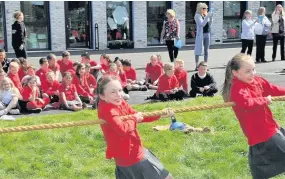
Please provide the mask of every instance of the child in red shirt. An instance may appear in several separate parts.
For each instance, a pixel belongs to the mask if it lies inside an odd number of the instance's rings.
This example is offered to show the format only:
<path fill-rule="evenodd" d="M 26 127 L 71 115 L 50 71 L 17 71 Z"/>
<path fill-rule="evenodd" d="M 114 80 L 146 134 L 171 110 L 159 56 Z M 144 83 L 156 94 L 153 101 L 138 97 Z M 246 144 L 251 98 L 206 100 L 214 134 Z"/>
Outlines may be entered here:
<path fill-rule="evenodd" d="M 49 105 L 50 99 L 48 98 L 40 98 L 40 92 L 38 86 L 37 88 L 36 78 L 34 77 L 30 77 L 27 81 L 27 86 L 24 87 L 22 91 L 23 101 L 27 102 L 26 103 L 26 107 L 28 111 L 28 112 L 35 113 L 39 113 L 43 110 L 48 103 Z"/>
<path fill-rule="evenodd" d="M 40 78 L 41 84 L 46 83 L 46 73 L 50 71 L 52 71 L 48 68 L 49 66 L 48 62 L 46 58 L 42 58 L 39 60 L 40 68 L 40 69 L 36 71 L 36 75 Z"/>
<path fill-rule="evenodd" d="M 97 81 L 95 77 L 91 74 L 90 73 L 90 65 L 88 64 L 85 65 L 86 70 L 85 74 L 87 81 L 87 82 L 89 85 L 89 87 L 92 93 L 94 93 L 95 90 L 97 86 Z"/>
<path fill-rule="evenodd" d="M 20 57 L 19 60 L 21 65 L 19 69 L 18 74 L 21 81 L 25 75 L 26 77 L 27 72 L 28 68 L 27 70 L 28 66 L 27 61 L 25 58 Z"/>
<path fill-rule="evenodd" d="M 81 55 L 81 60 L 82 60 L 81 62 L 86 65 L 88 65 L 86 64 L 90 65 L 90 74 L 92 74 L 96 79 L 98 76 L 98 72 L 100 71 L 101 67 L 101 65 L 100 64 L 96 64 L 98 63 L 94 60 L 91 60 L 90 57 L 91 56 L 87 53 L 85 53 Z"/>
<path fill-rule="evenodd" d="M 70 59 L 70 53 L 68 51 L 64 51 L 62 54 L 62 60 L 59 60 L 58 63 L 59 67 L 60 65 L 60 70 L 62 76 L 63 74 L 63 73 L 70 69 L 72 69 L 72 65 L 73 63 Z"/>
<path fill-rule="evenodd" d="M 158 64 L 158 60 L 156 55 L 152 55 L 150 61 L 151 59 L 151 62 L 147 64 L 145 71 L 146 73 L 146 85 L 151 89 L 157 89 L 157 85 L 159 80 L 158 81 L 159 77 L 163 74 L 163 68 Z"/>
<path fill-rule="evenodd" d="M 254 61 L 250 56 L 243 54 L 238 54 L 229 61 L 226 68 L 226 73 L 222 93 L 225 102 L 231 101 L 235 103 L 233 109 L 239 122 L 245 136 L 247 137 L 249 146 L 249 154 L 248 156 L 251 173 L 254 179 L 265 178 L 271 178 L 285 171 L 284 162 L 285 164 L 285 130 L 279 127 L 278 123 L 275 121 L 269 106 L 272 103 L 271 96 L 280 96 L 285 95 L 285 88 L 271 84 L 266 80 L 260 77 L 256 76 L 255 65 Z"/>
<path fill-rule="evenodd" d="M 22 89 L 22 85 L 18 74 L 19 67 L 18 63 L 14 62 L 11 62 L 9 66 L 9 70 L 8 77 L 11 79 L 14 84 L 14 85 L 19 91 L 21 94 L 23 87 Z"/>
<path fill-rule="evenodd" d="M 180 59 L 177 59 L 175 62 L 175 70 L 174 74 L 176 77 L 179 83 L 179 88 L 183 87 L 182 88 L 186 93 L 188 93 L 188 76 L 187 72 L 184 68 L 184 61 Z"/>
<path fill-rule="evenodd" d="M 54 72 L 50 71 L 51 72 L 46 73 L 46 82 L 42 84 L 42 97 L 45 98 L 49 98 L 51 103 L 59 102 L 59 92 L 60 84 L 56 79 L 55 81 L 55 76 Z"/>
<path fill-rule="evenodd" d="M 78 94 L 82 102 L 89 104 L 93 104 L 94 102 L 94 93 L 90 90 L 85 74 L 85 65 L 83 64 L 79 64 L 77 67 L 75 76 L 73 78 L 73 82 L 71 83 L 75 84 Z"/>
<path fill-rule="evenodd" d="M 73 77 L 75 76 L 76 72 L 76 71 L 78 64 L 81 64 L 78 62 L 74 62 L 73 64 L 73 68 L 66 71 L 67 72 L 71 73 Z"/>
<path fill-rule="evenodd" d="M 82 109 L 82 102 L 77 93 L 76 87 L 72 82 L 73 75 L 71 73 L 67 72 L 66 71 L 63 75 L 63 78 L 62 83 L 59 89 L 60 97 L 61 108 L 69 110 L 77 111 Z"/>
<path fill-rule="evenodd" d="M 159 100 L 165 101 L 170 100 L 182 100 L 186 93 L 184 90 L 179 89 L 179 83 L 175 75 L 174 74 L 174 67 L 172 63 L 168 63 L 164 64 L 164 70 L 165 74 L 160 77 L 159 80 L 158 88 L 156 92 L 156 96 L 157 96 Z"/>
<path fill-rule="evenodd" d="M 58 63 L 57 64 L 56 56 L 54 54 L 50 53 L 47 57 L 47 58 L 49 65 L 49 69 L 54 72 L 55 76 L 55 80 L 59 81 L 60 67 Z"/>
<path fill-rule="evenodd" d="M 40 87 L 41 87 L 41 83 L 40 79 L 35 73 L 35 68 L 33 66 L 29 65 L 27 68 L 27 75 L 23 77 L 23 79 L 21 81 L 22 86 L 25 86 L 27 83 L 27 79 L 33 76 L 36 78 L 37 82 L 37 86 Z"/>
<path fill-rule="evenodd" d="M 120 81 L 111 76 L 104 76 L 98 82 L 98 93 L 99 97 L 98 112 L 98 119 L 107 122 L 101 125 L 101 128 L 103 132 L 107 147 L 106 154 L 106 158 L 109 159 L 114 158 L 116 165 L 116 178 L 130 178 L 134 179 L 138 178 L 153 179 L 163 178 L 164 179 L 168 178 L 168 179 L 172 178 L 171 175 L 151 152 L 143 147 L 137 128 L 138 123 L 145 122 L 149 122 L 157 120 L 161 117 L 149 117 L 143 118 L 141 114 L 132 109 L 132 107 L 123 100 L 121 95 L 122 87 Z M 133 119 L 122 121 L 119 116 L 129 115 L 134 114 Z M 169 113 L 173 113 L 171 110 Z M 151 161 L 157 161 L 154 163 Z M 145 166 L 151 166 L 150 168 Z"/>
<path fill-rule="evenodd" d="M 161 58 L 161 55 L 158 54 L 156 55 L 158 60 L 158 64 L 163 68 L 164 64 Z"/>
<path fill-rule="evenodd" d="M 109 56 L 105 54 L 103 54 L 103 56 L 102 54 L 100 58 L 101 72 L 103 75 L 109 71 L 109 65 L 113 62 L 111 61 Z"/>

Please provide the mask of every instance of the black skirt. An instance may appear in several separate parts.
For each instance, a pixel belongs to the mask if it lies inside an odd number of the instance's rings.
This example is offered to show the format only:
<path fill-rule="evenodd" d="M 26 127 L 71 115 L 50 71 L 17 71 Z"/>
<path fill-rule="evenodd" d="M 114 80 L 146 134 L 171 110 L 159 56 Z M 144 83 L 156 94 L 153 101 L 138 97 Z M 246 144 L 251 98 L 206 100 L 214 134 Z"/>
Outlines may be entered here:
<path fill-rule="evenodd" d="M 283 128 L 279 128 L 281 129 L 272 137 L 266 142 L 260 143 L 249 147 L 249 156 L 248 154 L 249 164 L 250 168 L 253 179 L 265 179 L 273 177 L 282 173 L 285 172 L 285 131 Z"/>
<path fill-rule="evenodd" d="M 116 172 L 115 170 L 116 179 L 164 179 L 169 175 L 170 175 L 168 171 L 164 169 L 164 167 L 155 155 L 150 151 L 146 149 L 144 151 L 144 158 L 139 162 L 131 166 L 127 167 L 116 166 Z"/>

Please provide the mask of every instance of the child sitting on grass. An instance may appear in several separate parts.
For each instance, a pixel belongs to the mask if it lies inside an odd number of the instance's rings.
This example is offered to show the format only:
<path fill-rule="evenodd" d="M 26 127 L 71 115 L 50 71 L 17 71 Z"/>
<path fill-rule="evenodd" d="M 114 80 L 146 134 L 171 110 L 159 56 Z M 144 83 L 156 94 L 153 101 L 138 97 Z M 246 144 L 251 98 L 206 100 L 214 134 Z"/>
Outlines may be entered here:
<path fill-rule="evenodd" d="M 38 87 L 37 86 L 37 81 L 35 77 L 34 76 L 27 78 L 27 86 L 24 87 L 22 92 L 23 100 L 24 101 L 26 102 L 26 109 L 31 113 L 39 113 L 44 109 L 46 105 L 50 103 L 50 99 L 48 98 L 40 98 L 40 92 Z"/>
<path fill-rule="evenodd" d="M 59 102 L 59 92 L 60 84 L 56 79 L 55 81 L 55 76 L 54 72 L 50 71 L 51 72 L 46 73 L 46 82 L 42 84 L 42 97 L 45 98 L 49 98 L 51 104 L 58 102 Z"/>
<path fill-rule="evenodd" d="M 103 75 L 109 71 L 109 67 L 112 62 L 112 61 L 108 55 L 104 54 L 102 54 L 100 58 L 100 62 L 101 68 L 100 70 Z"/>
<path fill-rule="evenodd" d="M 184 90 L 179 89 L 179 83 L 175 75 L 174 74 L 174 67 L 172 63 L 165 63 L 164 66 L 164 72 L 165 74 L 160 77 L 159 80 L 158 88 L 156 92 L 156 95 L 158 99 L 162 101 L 175 100 L 182 100 L 186 93 Z"/>
<path fill-rule="evenodd" d="M 158 60 L 158 64 L 163 68 L 164 64 L 162 60 L 161 55 L 158 54 L 156 55 Z"/>
<path fill-rule="evenodd" d="M 49 64 L 47 59 L 46 58 L 42 58 L 40 60 L 39 59 L 40 69 L 36 71 L 35 75 L 36 73 L 36 77 L 37 76 L 40 78 L 41 84 L 44 83 L 46 83 L 46 73 L 52 70 L 49 69 Z"/>
<path fill-rule="evenodd" d="M 206 96 L 212 97 L 213 96 L 218 92 L 218 90 L 216 86 L 216 83 L 213 77 L 210 73 L 207 72 L 207 66 L 206 62 L 202 61 L 198 66 L 198 72 L 194 74 L 193 75 L 191 78 L 191 86 L 190 97 L 191 97 L 195 98 L 197 95 Z"/>
<path fill-rule="evenodd" d="M 63 78 L 62 83 L 59 89 L 60 96 L 60 100 L 61 108 L 63 109 L 77 111 L 83 109 L 83 105 L 81 100 L 77 92 L 76 87 L 72 82 L 73 75 L 71 73 L 67 72 L 66 71 L 63 75 Z"/>
<path fill-rule="evenodd" d="M 63 73 L 70 69 L 72 69 L 73 62 L 70 58 L 70 53 L 68 51 L 64 51 L 62 54 L 62 60 L 58 60 L 58 64 L 60 67 L 60 71 L 62 76 L 63 74 Z"/>
<path fill-rule="evenodd" d="M 19 68 L 19 64 L 16 62 L 11 62 L 9 66 L 9 71 L 8 76 L 12 81 L 14 85 L 19 91 L 21 93 L 23 89 L 18 73 Z"/>
<path fill-rule="evenodd" d="M 150 59 L 151 61 L 152 62 L 148 63 L 145 70 L 146 74 L 146 84 L 149 89 L 157 89 L 157 85 L 159 80 L 159 77 L 163 75 L 163 68 L 158 64 L 158 60 L 156 55 L 152 55 Z"/>
<path fill-rule="evenodd" d="M 49 69 L 54 72 L 55 76 L 55 80 L 59 81 L 57 80 L 59 80 L 60 68 L 59 64 L 57 63 L 56 56 L 54 54 L 50 53 L 46 58 L 47 58 L 49 66 Z"/>
<path fill-rule="evenodd" d="M 90 57 L 91 56 L 87 53 L 83 53 L 81 56 L 82 63 L 86 65 L 89 65 L 90 67 L 90 74 L 92 74 L 96 80 L 97 76 L 98 78 L 98 72 L 100 71 L 101 67 L 101 65 L 96 63 L 98 62 L 94 61 L 96 60 L 91 60 Z"/>
<path fill-rule="evenodd" d="M 184 61 L 180 59 L 177 59 L 175 62 L 175 70 L 174 74 L 176 77 L 179 83 L 179 88 L 183 87 L 182 88 L 186 93 L 188 93 L 188 74 L 186 70 L 184 68 Z"/>
<path fill-rule="evenodd" d="M 91 65 L 87 64 L 85 66 L 86 72 L 85 70 L 85 74 L 87 81 L 87 82 L 92 93 L 94 93 L 97 86 L 97 81 L 95 77 L 90 73 L 90 66 Z"/>
<path fill-rule="evenodd" d="M 25 75 L 26 77 L 28 68 L 27 60 L 24 58 L 20 57 L 19 59 L 20 63 L 21 64 L 19 68 L 18 73 L 20 80 L 22 80 Z"/>
<path fill-rule="evenodd" d="M 27 75 L 23 77 L 22 81 L 21 79 L 21 83 L 24 87 L 27 83 L 28 78 L 33 77 L 37 78 L 36 79 L 36 82 L 38 87 L 41 87 L 41 83 L 42 84 L 40 79 L 35 73 L 35 68 L 33 66 L 29 65 L 27 68 Z"/>
<path fill-rule="evenodd" d="M 20 110 L 18 108 L 18 100 L 22 100 L 22 96 L 17 88 L 13 86 L 15 85 L 13 83 L 8 77 L 4 77 L 0 84 L 1 85 L 0 94 L 0 116 L 8 114 L 17 115 L 15 114 L 20 114 Z"/>

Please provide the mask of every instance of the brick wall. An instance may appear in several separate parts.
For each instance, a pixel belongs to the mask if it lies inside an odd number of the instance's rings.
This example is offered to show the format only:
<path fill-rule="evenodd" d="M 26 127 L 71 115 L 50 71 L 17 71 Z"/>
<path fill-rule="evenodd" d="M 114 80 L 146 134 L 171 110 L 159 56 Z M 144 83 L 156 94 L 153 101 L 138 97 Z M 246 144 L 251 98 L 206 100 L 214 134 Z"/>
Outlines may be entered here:
<path fill-rule="evenodd" d="M 223 1 L 212 1 L 210 5 L 211 8 L 214 8 L 213 22 L 211 28 L 211 44 L 221 44 L 223 41 L 223 7 Z"/>
<path fill-rule="evenodd" d="M 49 8 L 50 14 L 50 19 L 51 45 L 51 50 L 54 51 L 62 51 L 66 50 L 66 35 L 65 18 L 65 14 L 64 1 L 51 1 L 49 2 L 50 10 Z"/>
<path fill-rule="evenodd" d="M 133 1 L 133 38 L 135 46 L 135 48 L 143 48 L 147 47 L 147 6 L 146 8 L 147 4 L 146 1 Z"/>
<path fill-rule="evenodd" d="M 176 18 L 179 20 L 180 24 L 180 37 L 184 45 L 185 43 L 185 30 L 186 26 L 185 26 L 186 10 L 186 2 L 184 1 L 173 1 L 173 10 L 174 10 L 176 14 Z"/>
<path fill-rule="evenodd" d="M 91 24 L 92 26 L 93 35 L 95 31 L 94 26 L 96 22 L 98 24 L 99 36 L 99 49 L 102 50 L 107 49 L 107 22 L 106 5 L 106 1 L 92 1 L 92 15 L 93 23 Z M 95 36 L 93 36 L 93 41 L 95 45 Z"/>
<path fill-rule="evenodd" d="M 14 22 L 14 20 L 13 15 L 15 11 L 20 10 L 20 1 L 5 1 L 5 10 L 6 24 L 7 40 L 7 48 L 8 52 L 14 52 L 13 48 L 12 47 L 12 27 L 11 27 Z"/>

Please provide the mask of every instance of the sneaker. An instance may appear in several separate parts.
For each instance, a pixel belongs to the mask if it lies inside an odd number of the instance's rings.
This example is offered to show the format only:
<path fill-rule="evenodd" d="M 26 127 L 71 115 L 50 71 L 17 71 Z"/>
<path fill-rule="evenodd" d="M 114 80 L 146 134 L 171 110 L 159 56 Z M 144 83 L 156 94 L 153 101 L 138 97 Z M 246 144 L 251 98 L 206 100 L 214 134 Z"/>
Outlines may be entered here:
<path fill-rule="evenodd" d="M 0 116 L 6 115 L 8 113 L 6 109 L 4 109 L 0 111 Z"/>
<path fill-rule="evenodd" d="M 41 108 L 35 108 L 37 109 L 28 110 L 32 113 L 39 113 L 43 110 Z"/>
<path fill-rule="evenodd" d="M 0 110 L 4 110 L 6 108 L 4 104 L 5 103 L 0 102 Z"/>
<path fill-rule="evenodd" d="M 14 115 L 19 115 L 20 114 L 20 110 L 18 109 L 11 109 L 9 112 L 9 114 Z"/>

